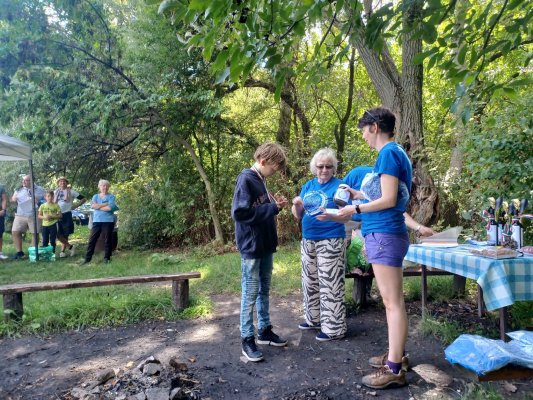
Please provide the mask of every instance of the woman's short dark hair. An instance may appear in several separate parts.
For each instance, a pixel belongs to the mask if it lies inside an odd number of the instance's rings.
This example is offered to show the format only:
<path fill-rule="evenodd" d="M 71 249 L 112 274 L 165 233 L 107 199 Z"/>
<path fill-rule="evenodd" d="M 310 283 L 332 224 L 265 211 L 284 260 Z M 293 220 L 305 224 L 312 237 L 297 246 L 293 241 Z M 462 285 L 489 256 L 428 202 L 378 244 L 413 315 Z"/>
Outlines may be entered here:
<path fill-rule="evenodd" d="M 388 108 L 382 107 L 377 107 L 372 109 L 365 111 L 362 116 L 358 121 L 358 128 L 361 129 L 366 126 L 371 124 L 377 123 L 379 127 L 383 133 L 388 133 L 391 137 L 394 136 L 395 123 L 396 119 L 395 115 Z"/>

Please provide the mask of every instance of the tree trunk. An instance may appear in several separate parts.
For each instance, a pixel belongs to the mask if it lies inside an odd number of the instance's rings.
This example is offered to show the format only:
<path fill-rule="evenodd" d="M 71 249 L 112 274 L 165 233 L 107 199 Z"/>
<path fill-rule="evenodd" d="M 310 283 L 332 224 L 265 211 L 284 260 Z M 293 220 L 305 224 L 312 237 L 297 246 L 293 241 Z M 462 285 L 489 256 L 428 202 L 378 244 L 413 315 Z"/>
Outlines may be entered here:
<path fill-rule="evenodd" d="M 385 45 L 380 55 L 369 47 L 365 41 L 364 33 L 361 28 L 352 36 L 353 44 L 357 49 L 378 95 L 384 106 L 392 110 L 397 115 L 397 142 L 404 146 L 410 156 L 413 163 L 413 183 L 409 211 L 415 220 L 423 224 L 430 224 L 438 218 L 438 194 L 426 164 L 422 117 L 422 99 L 423 65 L 413 65 L 412 60 L 415 55 L 422 51 L 422 41 L 417 35 L 417 25 L 422 13 L 423 0 L 414 0 L 404 13 L 403 28 L 409 28 L 402 36 L 402 64 L 400 73 Z M 371 0 L 365 0 L 365 14 L 372 13 Z"/>
<path fill-rule="evenodd" d="M 288 149 L 290 142 L 290 133 L 292 117 L 292 109 L 285 101 L 281 100 L 279 104 L 280 113 L 279 117 L 279 121 L 278 130 L 276 134 L 276 141 L 284 146 Z M 285 77 L 284 83 L 283 92 L 290 91 L 290 86 L 289 77 Z"/>
<path fill-rule="evenodd" d="M 222 227 L 220 220 L 218 216 L 218 212 L 216 206 L 217 199 L 211 187 L 210 180 L 192 146 L 185 140 L 179 137 L 177 137 L 179 143 L 185 147 L 189 153 L 198 171 L 205 186 L 207 194 L 207 198 L 213 224 L 215 232 L 215 239 L 219 244 L 224 244 L 224 239 Z"/>
<path fill-rule="evenodd" d="M 221 225 L 216 206 L 217 199 L 211 187 L 211 183 L 208 176 L 203 167 L 203 166 L 194 149 L 187 141 L 177 135 L 173 135 L 178 141 L 189 153 L 204 183 L 206 190 L 208 203 L 215 232 L 215 239 L 218 243 L 223 244 L 225 243 L 223 234 L 222 225 Z M 154 114 L 170 133 L 172 131 L 171 127 L 167 122 L 158 112 L 154 110 Z"/>

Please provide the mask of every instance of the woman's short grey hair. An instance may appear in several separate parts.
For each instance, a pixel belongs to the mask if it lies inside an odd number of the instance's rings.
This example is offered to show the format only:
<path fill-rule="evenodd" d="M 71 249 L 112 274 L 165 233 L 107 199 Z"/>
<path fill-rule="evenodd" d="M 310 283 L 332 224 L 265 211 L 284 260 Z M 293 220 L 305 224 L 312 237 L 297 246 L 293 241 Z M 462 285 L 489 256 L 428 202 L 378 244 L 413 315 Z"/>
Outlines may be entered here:
<path fill-rule="evenodd" d="M 317 160 L 323 158 L 327 159 L 333 166 L 333 174 L 335 174 L 337 170 L 338 164 L 338 160 L 337 160 L 335 151 L 329 148 L 322 148 L 315 153 L 310 162 L 310 170 L 313 175 L 316 175 L 317 171 L 316 164 Z"/>
<path fill-rule="evenodd" d="M 99 179 L 98 186 L 99 188 L 106 184 L 109 186 L 110 186 L 110 184 L 108 180 L 102 179 L 100 181 Z"/>

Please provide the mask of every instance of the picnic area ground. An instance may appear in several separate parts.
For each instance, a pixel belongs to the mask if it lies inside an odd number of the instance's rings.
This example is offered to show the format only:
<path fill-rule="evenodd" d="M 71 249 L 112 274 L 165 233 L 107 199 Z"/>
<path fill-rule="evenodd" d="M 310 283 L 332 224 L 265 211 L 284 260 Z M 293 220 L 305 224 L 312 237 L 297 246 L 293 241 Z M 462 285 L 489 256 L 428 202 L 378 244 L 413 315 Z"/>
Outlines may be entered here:
<path fill-rule="evenodd" d="M 215 309 L 210 317 L 188 320 L 146 322 L 133 325 L 68 332 L 43 337 L 33 336 L 0 339 L 3 361 L 0 365 L 0 399 L 72 399 L 71 390 L 106 369 L 127 369 L 152 355 L 166 365 L 172 357 L 186 364 L 188 371 L 198 383 L 197 392 L 201 399 L 275 399 L 292 400 L 315 399 L 459 399 L 474 389 L 486 390 L 473 384 L 465 375 L 447 362 L 444 357 L 444 346 L 432 336 L 424 336 L 419 332 L 420 311 L 418 302 L 409 303 L 410 332 L 407 347 L 412 368 L 408 373 L 409 386 L 402 388 L 377 391 L 360 386 L 361 377 L 372 370 L 366 362 L 369 357 L 383 352 L 387 347 L 384 311 L 378 302 L 361 311 L 348 309 L 348 334 L 344 340 L 320 343 L 313 338 L 316 332 L 300 331 L 297 326 L 302 316 L 301 296 L 295 295 L 271 298 L 271 312 L 276 331 L 290 340 L 286 348 L 261 346 L 266 359 L 258 363 L 245 362 L 241 356 L 238 325 L 239 297 L 234 295 L 214 296 Z M 517 381 L 491 383 L 488 390 L 498 392 L 506 399 L 533 399 L 533 382 Z M 451 382 L 445 385 L 446 377 L 451 378 Z M 470 318 L 475 316 L 464 315 L 459 317 Z"/>

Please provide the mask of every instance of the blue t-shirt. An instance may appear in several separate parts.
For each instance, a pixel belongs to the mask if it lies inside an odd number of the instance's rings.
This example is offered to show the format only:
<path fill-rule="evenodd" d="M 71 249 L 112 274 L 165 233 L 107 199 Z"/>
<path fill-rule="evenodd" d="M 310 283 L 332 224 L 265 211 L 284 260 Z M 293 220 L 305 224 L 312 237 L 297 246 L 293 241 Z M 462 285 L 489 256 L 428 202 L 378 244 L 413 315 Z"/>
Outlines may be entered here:
<path fill-rule="evenodd" d="M 328 182 L 323 184 L 319 183 L 317 177 L 305 183 L 301 191 L 300 196 L 303 200 L 305 211 L 302 220 L 302 234 L 304 239 L 309 240 L 321 240 L 335 238 L 344 238 L 346 234 L 344 224 L 331 221 L 320 221 L 315 218 L 322 213 L 318 210 L 322 207 L 327 208 L 338 208 L 333 200 L 334 195 L 342 181 L 336 177 L 332 177 Z"/>
<path fill-rule="evenodd" d="M 360 166 L 353 169 L 344 177 L 343 182 L 352 188 L 356 190 L 360 190 L 361 184 L 364 178 L 367 174 L 372 172 L 372 167 L 368 166 Z M 362 221 L 362 214 L 356 214 L 358 213 L 352 215 L 352 220 L 357 221 Z M 360 200 L 359 204 L 366 202 L 366 200 Z M 352 201 L 351 204 L 358 204 L 354 202 L 356 201 Z"/>
<path fill-rule="evenodd" d="M 105 211 L 97 209 L 93 209 L 93 222 L 114 222 L 114 211 L 118 210 L 115 201 L 115 196 L 108 193 L 104 198 L 100 198 L 99 194 L 95 194 L 92 199 L 92 202 L 99 204 L 103 204 L 107 203 L 111 209 L 111 211 Z"/>
<path fill-rule="evenodd" d="M 376 184 L 380 184 L 381 175 L 385 174 L 397 177 L 399 181 L 396 206 L 391 208 L 379 211 L 365 213 L 363 220 L 362 231 L 363 237 L 369 233 L 379 232 L 384 233 L 403 233 L 408 232 L 403 214 L 406 210 L 409 200 L 411 190 L 412 176 L 412 166 L 407 154 L 400 144 L 391 141 L 380 150 L 373 172 L 379 176 Z"/>

